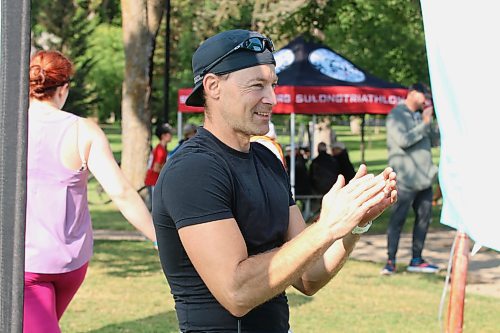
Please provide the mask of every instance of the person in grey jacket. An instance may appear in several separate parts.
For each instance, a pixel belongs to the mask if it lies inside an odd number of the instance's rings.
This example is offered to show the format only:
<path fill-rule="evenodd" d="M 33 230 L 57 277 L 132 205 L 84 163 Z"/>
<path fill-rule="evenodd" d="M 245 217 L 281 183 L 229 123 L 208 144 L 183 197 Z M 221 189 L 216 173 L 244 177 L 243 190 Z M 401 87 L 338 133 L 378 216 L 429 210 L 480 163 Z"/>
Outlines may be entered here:
<path fill-rule="evenodd" d="M 381 273 L 386 275 L 390 275 L 396 272 L 396 257 L 401 231 L 411 206 L 415 213 L 415 222 L 413 230 L 412 258 L 407 270 L 411 272 L 434 273 L 438 271 L 438 267 L 427 262 L 422 257 L 422 252 L 427 232 L 432 216 L 432 185 L 437 175 L 438 167 L 432 163 L 431 145 L 439 137 L 436 128 L 432 126 L 433 110 L 432 106 L 426 107 L 426 101 L 429 97 L 429 89 L 424 84 L 418 83 L 410 86 L 406 100 L 392 109 L 386 120 L 389 166 L 395 170 L 398 176 L 398 200 L 394 205 L 392 210 L 387 234 L 388 238 L 388 260 Z"/>

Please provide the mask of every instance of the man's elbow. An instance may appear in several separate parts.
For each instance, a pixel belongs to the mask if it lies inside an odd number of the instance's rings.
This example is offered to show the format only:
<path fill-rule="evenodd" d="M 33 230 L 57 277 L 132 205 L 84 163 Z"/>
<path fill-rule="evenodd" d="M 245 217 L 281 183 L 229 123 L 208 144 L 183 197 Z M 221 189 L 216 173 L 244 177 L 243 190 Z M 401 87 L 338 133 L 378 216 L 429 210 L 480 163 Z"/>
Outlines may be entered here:
<path fill-rule="evenodd" d="M 321 288 L 313 288 L 307 287 L 309 288 L 303 288 L 298 290 L 304 295 L 310 297 L 315 295 Z"/>
<path fill-rule="evenodd" d="M 252 310 L 256 306 L 252 306 L 247 298 L 239 292 L 235 291 L 228 294 L 225 301 L 221 303 L 228 312 L 232 315 L 236 317 L 242 317 Z"/>
<path fill-rule="evenodd" d="M 250 313 L 251 309 L 235 305 L 231 305 L 229 306 L 225 306 L 226 309 L 232 316 L 237 317 L 239 318 L 245 316 L 249 311 Z"/>
<path fill-rule="evenodd" d="M 319 289 L 306 289 L 301 292 L 306 296 L 313 296 L 321 289 L 317 288 Z"/>
<path fill-rule="evenodd" d="M 317 283 L 316 283 L 312 281 L 303 280 L 302 283 L 302 284 L 299 290 L 302 293 L 307 296 L 314 296 L 323 286 L 323 284 Z"/>

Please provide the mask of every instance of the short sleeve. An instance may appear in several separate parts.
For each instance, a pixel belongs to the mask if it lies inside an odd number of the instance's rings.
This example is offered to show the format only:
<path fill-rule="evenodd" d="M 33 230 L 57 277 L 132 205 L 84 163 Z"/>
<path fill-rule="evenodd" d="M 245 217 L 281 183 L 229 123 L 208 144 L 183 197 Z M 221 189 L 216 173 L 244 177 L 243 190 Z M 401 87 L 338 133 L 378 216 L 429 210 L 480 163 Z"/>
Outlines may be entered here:
<path fill-rule="evenodd" d="M 153 158 L 153 163 L 164 164 L 166 160 L 167 154 L 166 150 L 162 148 L 159 144 L 155 149 L 154 151 Z"/>
<path fill-rule="evenodd" d="M 232 191 L 230 172 L 224 168 L 224 163 L 213 156 L 206 153 L 191 153 L 183 154 L 182 158 L 177 158 L 170 161 L 164 175 L 161 179 L 161 184 L 155 188 L 155 196 L 160 192 L 162 206 L 165 208 L 178 229 L 185 226 L 209 222 L 234 217 L 231 209 Z"/>

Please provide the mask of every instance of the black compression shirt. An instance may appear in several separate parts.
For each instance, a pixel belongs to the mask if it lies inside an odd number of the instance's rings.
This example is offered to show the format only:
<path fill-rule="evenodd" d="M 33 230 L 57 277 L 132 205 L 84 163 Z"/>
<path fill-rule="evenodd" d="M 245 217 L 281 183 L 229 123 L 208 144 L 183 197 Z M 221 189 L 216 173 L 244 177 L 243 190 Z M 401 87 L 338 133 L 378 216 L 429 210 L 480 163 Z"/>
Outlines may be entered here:
<path fill-rule="evenodd" d="M 274 154 L 258 143 L 252 143 L 249 153 L 239 152 L 227 146 L 205 129 L 200 128 L 196 136 L 186 142 L 164 167 L 155 188 L 153 215 L 160 251 L 160 259 L 174 298 L 181 332 L 237 332 L 238 319 L 222 307 L 210 292 L 196 271 L 188 257 L 180 241 L 177 230 L 185 226 L 231 218 L 235 219 L 244 238 L 249 255 L 255 255 L 283 245 L 289 222 L 289 206 L 295 204 L 291 195 L 288 177 L 281 163 Z M 286 295 L 283 293 L 254 309 L 240 319 L 241 332 L 287 333 L 289 326 L 288 321 L 289 313 Z M 202 235 L 199 242 L 203 242 Z"/>

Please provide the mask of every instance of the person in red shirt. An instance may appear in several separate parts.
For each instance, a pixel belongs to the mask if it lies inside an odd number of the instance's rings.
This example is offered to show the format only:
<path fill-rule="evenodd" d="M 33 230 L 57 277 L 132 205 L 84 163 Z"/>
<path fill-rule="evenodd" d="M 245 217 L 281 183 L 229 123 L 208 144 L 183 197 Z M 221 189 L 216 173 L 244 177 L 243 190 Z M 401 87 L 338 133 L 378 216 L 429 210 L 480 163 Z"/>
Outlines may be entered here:
<path fill-rule="evenodd" d="M 157 126 L 155 133 L 160 141 L 156 147 L 151 151 L 150 157 L 148 163 L 148 168 L 145 179 L 145 184 L 148 189 L 149 200 L 148 201 L 148 207 L 151 211 L 152 207 L 154 186 L 155 186 L 161 170 L 166 162 L 168 154 L 167 145 L 171 141 L 172 137 L 172 127 L 167 123 L 162 123 Z"/>

